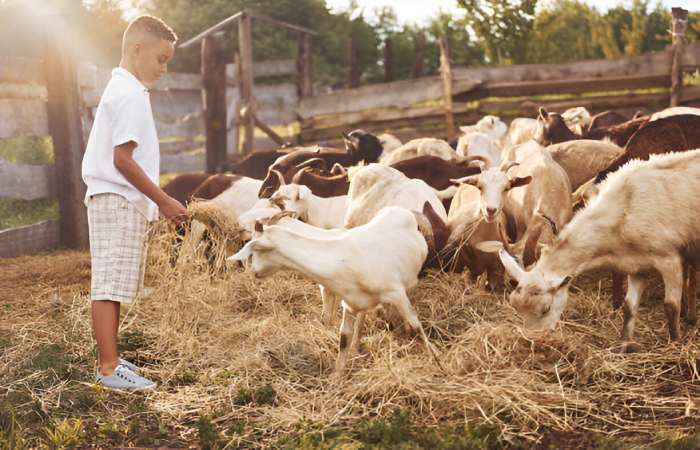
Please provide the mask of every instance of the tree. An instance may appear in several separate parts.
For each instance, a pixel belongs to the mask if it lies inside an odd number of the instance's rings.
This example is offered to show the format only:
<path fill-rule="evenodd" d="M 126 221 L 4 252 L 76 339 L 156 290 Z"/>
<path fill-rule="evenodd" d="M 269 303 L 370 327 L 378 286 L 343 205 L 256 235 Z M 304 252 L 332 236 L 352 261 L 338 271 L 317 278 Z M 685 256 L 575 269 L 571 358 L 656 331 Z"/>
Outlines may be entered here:
<path fill-rule="evenodd" d="M 600 15 L 592 8 L 578 0 L 563 0 L 555 4 L 550 8 L 546 8 L 540 11 L 535 18 L 532 32 L 528 44 L 528 62 L 535 63 L 556 63 L 599 58 L 603 56 L 602 50 L 591 37 L 594 27 Z"/>
<path fill-rule="evenodd" d="M 469 25 L 483 44 L 489 61 L 500 64 L 509 63 L 515 64 L 527 62 L 527 44 L 532 31 L 537 0 L 458 0 L 458 5 L 466 10 L 466 17 Z"/>

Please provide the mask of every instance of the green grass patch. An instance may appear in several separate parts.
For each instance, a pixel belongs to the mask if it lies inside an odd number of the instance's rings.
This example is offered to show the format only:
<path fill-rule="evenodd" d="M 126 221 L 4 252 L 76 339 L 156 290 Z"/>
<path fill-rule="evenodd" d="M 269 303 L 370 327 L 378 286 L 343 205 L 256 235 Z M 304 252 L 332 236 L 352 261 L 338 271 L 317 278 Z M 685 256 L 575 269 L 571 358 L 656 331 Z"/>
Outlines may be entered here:
<path fill-rule="evenodd" d="M 58 201 L 54 199 L 45 199 L 27 200 L 0 198 L 0 229 L 5 229 L 23 226 L 47 220 L 57 220 L 59 217 Z"/>
<path fill-rule="evenodd" d="M 54 164 L 54 155 L 51 137 L 21 136 L 7 139 L 0 139 L 0 158 L 18 164 L 30 164 L 35 165 L 50 164 Z"/>

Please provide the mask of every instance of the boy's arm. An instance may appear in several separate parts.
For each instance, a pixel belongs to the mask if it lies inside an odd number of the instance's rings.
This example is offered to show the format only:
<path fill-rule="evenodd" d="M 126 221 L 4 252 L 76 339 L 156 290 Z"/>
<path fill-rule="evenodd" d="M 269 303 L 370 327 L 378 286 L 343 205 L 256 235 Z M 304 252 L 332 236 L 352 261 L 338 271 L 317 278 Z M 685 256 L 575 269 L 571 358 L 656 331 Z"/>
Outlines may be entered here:
<path fill-rule="evenodd" d="M 114 165 L 131 184 L 158 205 L 161 214 L 167 219 L 178 225 L 188 220 L 188 214 L 186 209 L 180 202 L 166 194 L 160 187 L 153 183 L 140 166 L 133 160 L 133 152 L 137 145 L 134 141 L 132 141 L 116 146 L 113 159 Z"/>

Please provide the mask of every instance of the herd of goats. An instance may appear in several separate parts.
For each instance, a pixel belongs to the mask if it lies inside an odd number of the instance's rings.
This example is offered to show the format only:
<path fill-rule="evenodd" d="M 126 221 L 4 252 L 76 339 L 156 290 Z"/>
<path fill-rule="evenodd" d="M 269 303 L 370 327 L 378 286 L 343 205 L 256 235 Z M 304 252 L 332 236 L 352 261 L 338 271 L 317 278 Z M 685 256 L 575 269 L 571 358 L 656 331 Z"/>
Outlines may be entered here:
<path fill-rule="evenodd" d="M 329 325 L 341 299 L 343 311 L 336 371 L 343 372 L 350 351 L 357 351 L 366 312 L 381 305 L 393 305 L 412 332 L 418 333 L 439 365 L 439 361 L 405 292 L 416 284 L 425 267 L 467 272 L 473 281 L 485 273 L 487 289 L 504 292 L 504 271 L 512 279 L 509 300 L 528 328 L 554 329 L 566 305 L 570 280 L 578 274 L 597 268 L 610 268 L 613 278 L 613 305 L 625 307 L 621 350 L 636 351 L 633 334 L 640 299 L 653 269 L 661 275 L 665 289 L 664 306 L 671 340 L 679 340 L 681 316 L 690 324 L 696 323 L 695 293 L 700 259 L 700 219 L 700 108 L 677 107 L 630 119 L 611 111 L 592 116 L 580 106 L 558 114 L 540 108 L 538 118 L 516 118 L 508 126 L 496 116 L 485 116 L 474 125 L 461 127 L 462 135 L 453 143 L 433 138 L 414 139 L 402 144 L 395 136 L 356 130 L 344 135 L 345 150 L 325 146 L 284 148 L 253 153 L 231 165 L 229 173 L 216 175 L 197 173 L 180 175 L 163 188 L 181 202 L 204 201 L 230 216 L 240 227 L 247 242 L 230 260 L 251 261 L 247 266 L 257 277 L 265 277 L 279 270 L 294 270 L 319 285 L 323 306 L 322 321 Z M 627 292 L 623 293 L 623 275 L 627 275 Z"/>

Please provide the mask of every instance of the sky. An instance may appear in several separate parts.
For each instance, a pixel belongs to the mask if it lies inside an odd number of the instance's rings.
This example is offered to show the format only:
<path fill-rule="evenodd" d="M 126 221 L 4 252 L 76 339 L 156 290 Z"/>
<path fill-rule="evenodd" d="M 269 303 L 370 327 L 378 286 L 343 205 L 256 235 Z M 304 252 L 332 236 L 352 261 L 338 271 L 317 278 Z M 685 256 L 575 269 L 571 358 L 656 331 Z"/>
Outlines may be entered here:
<path fill-rule="evenodd" d="M 456 0 L 356 0 L 359 6 L 365 9 L 367 17 L 371 17 L 372 11 L 379 7 L 386 6 L 392 6 L 396 12 L 400 23 L 415 23 L 421 25 L 426 24 L 430 18 L 435 16 L 439 10 L 451 13 L 461 13 Z M 700 0 L 660 0 L 664 7 L 679 6 L 692 11 L 700 11 Z M 605 10 L 622 2 L 630 5 L 633 0 L 584 0 L 589 4 L 601 10 Z M 327 4 L 331 7 L 331 11 L 335 12 L 343 10 L 347 10 L 350 0 L 326 0 Z M 650 5 L 655 6 L 658 0 L 651 0 Z"/>

